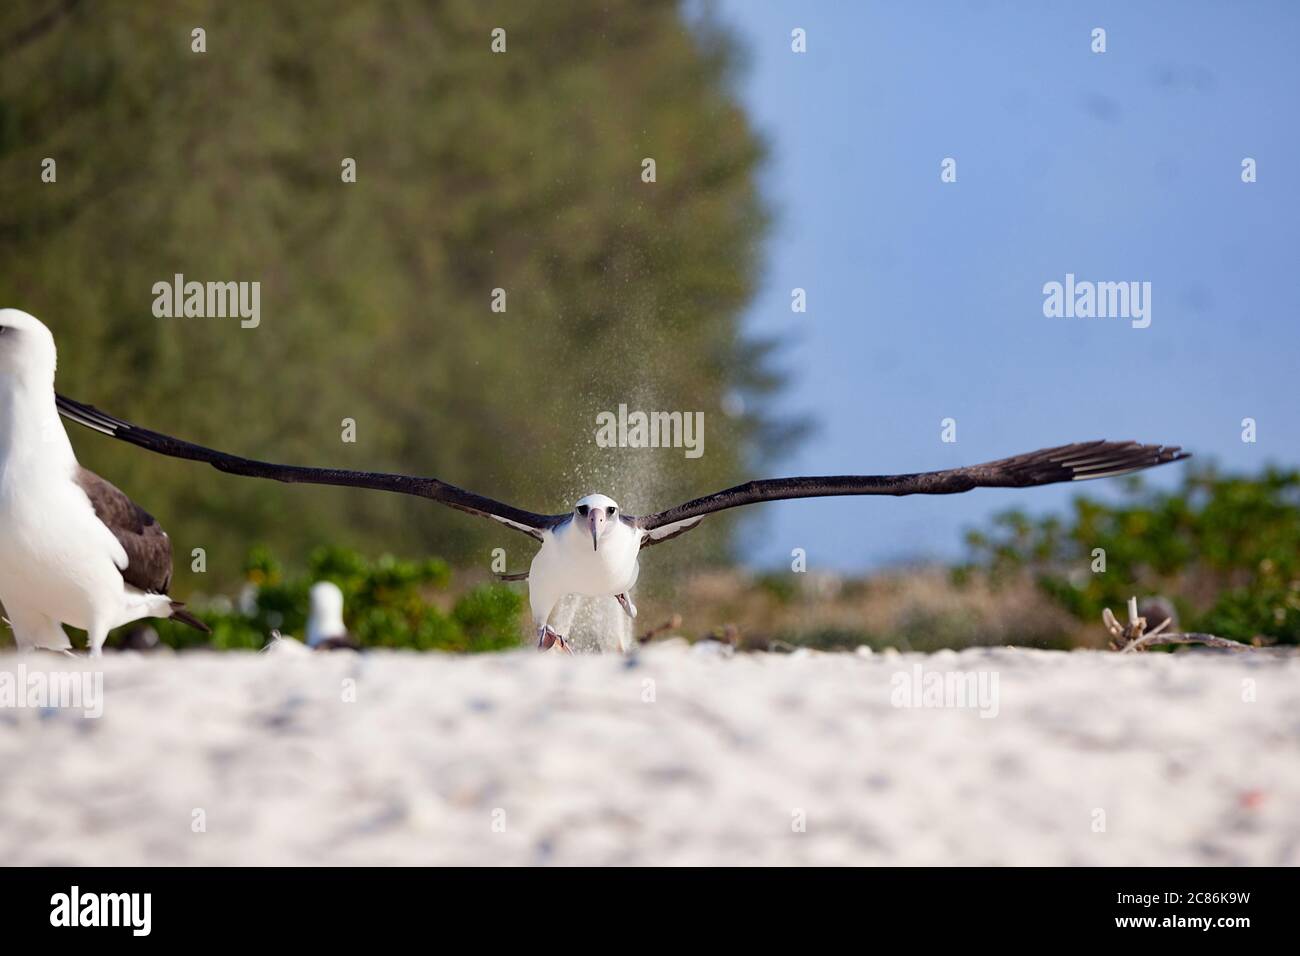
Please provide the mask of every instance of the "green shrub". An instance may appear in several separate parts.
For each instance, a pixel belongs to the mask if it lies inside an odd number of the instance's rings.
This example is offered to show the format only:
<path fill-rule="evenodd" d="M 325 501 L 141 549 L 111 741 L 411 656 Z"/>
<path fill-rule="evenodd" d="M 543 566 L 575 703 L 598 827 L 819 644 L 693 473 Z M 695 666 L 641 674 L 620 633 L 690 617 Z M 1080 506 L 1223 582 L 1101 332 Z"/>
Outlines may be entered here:
<path fill-rule="evenodd" d="M 991 530 L 967 535 L 977 564 L 995 579 L 1028 573 L 1052 600 L 1082 619 L 1095 620 L 1107 605 L 1120 614 L 1127 597 L 1162 594 L 1174 600 L 1183 628 L 1244 640 L 1264 636 L 1286 644 L 1300 643 L 1300 471 L 1267 470 L 1258 478 L 1221 476 L 1212 470 L 1190 470 L 1177 492 L 1151 492 L 1137 478 L 1126 481 L 1123 502 L 1111 505 L 1086 498 L 1076 499 L 1070 522 L 1054 518 L 1033 519 L 1016 510 L 997 516 Z M 1095 548 L 1105 551 L 1105 573 L 1093 570 Z"/>
<path fill-rule="evenodd" d="M 317 581 L 330 580 L 342 590 L 345 602 L 345 622 L 351 635 L 364 647 L 410 648 L 423 650 L 472 651 L 501 650 L 519 645 L 518 617 L 522 604 L 520 594 L 497 585 L 474 588 L 458 598 L 448 614 L 428 600 L 430 593 L 447 587 L 451 575 L 443 560 L 405 561 L 387 555 L 373 561 L 344 548 L 323 548 L 311 553 L 306 574 L 288 576 L 268 549 L 252 549 L 244 565 L 245 590 L 231 602 L 215 602 L 207 608 L 190 608 L 213 629 L 211 637 L 172 621 L 153 621 L 163 642 L 177 648 L 208 645 L 220 649 L 256 649 L 265 645 L 272 630 L 303 638 L 308 614 L 310 587 Z"/>

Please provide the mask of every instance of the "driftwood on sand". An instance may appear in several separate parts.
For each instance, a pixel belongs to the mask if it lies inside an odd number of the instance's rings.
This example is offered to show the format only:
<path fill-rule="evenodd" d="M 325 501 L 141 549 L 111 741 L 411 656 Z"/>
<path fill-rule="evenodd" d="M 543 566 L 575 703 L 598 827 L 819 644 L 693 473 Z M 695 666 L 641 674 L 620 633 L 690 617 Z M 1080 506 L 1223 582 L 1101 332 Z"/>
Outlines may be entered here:
<path fill-rule="evenodd" d="M 650 629 L 642 634 L 638 638 L 638 642 L 642 644 L 647 643 L 662 634 L 678 630 L 681 626 L 682 622 L 682 617 L 678 614 L 673 614 L 668 620 L 657 626 Z"/>
<path fill-rule="evenodd" d="M 1122 626 L 1108 607 L 1103 612 L 1103 623 L 1111 636 L 1110 649 L 1122 653 L 1138 652 L 1154 646 L 1180 644 L 1196 644 L 1238 651 L 1253 649 L 1248 645 L 1213 635 L 1201 633 L 1175 632 L 1165 633 L 1165 629 L 1172 623 L 1172 618 L 1167 618 L 1149 633 L 1145 633 L 1147 623 L 1146 618 L 1138 615 L 1136 596 L 1128 600 L 1128 623 Z"/>

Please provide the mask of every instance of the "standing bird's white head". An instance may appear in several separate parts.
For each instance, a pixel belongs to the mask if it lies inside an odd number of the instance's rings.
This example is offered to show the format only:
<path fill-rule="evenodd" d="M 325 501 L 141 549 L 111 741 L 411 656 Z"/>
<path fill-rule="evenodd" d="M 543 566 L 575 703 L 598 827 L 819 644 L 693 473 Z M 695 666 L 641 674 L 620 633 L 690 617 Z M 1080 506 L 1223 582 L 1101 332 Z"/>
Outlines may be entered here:
<path fill-rule="evenodd" d="M 52 333 L 40 320 L 20 309 L 0 308 L 0 456 L 37 462 L 59 473 L 75 466 L 75 456 L 55 407 L 55 377 L 57 351 Z"/>
<path fill-rule="evenodd" d="M 48 328 L 32 315 L 17 309 L 0 309 L 0 375 L 8 376 L 16 384 L 53 388 L 57 357 L 57 351 L 53 337 Z"/>
<path fill-rule="evenodd" d="M 592 540 L 593 550 L 598 550 L 600 541 L 608 529 L 619 519 L 619 506 L 614 500 L 602 494 L 597 493 L 585 496 L 576 503 L 573 514 L 578 525 L 589 530 Z"/>

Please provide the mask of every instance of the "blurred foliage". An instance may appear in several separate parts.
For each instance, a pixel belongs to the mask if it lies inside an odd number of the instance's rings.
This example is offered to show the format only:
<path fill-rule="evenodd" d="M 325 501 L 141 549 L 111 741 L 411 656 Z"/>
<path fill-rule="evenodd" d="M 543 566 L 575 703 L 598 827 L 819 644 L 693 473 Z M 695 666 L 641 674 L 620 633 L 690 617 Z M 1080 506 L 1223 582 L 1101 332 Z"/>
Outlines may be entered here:
<path fill-rule="evenodd" d="M 782 572 L 768 572 L 759 574 L 755 579 L 755 587 L 762 593 L 768 596 L 781 605 L 790 605 L 798 595 L 798 587 L 794 578 L 789 574 Z"/>
<path fill-rule="evenodd" d="M 998 515 L 991 530 L 967 535 L 977 565 L 998 579 L 1028 573 L 1055 602 L 1083 620 L 1096 621 L 1105 606 L 1122 616 L 1127 597 L 1162 595 L 1175 602 L 1182 628 L 1248 641 L 1259 635 L 1289 644 L 1300 643 L 1300 471 L 1267 470 L 1258 478 L 1223 476 L 1212 470 L 1189 469 L 1179 491 L 1149 491 L 1137 478 L 1126 480 L 1123 500 L 1115 505 L 1081 497 L 1074 502 L 1072 518 L 1032 518 L 1017 510 Z M 1105 551 L 1105 573 L 1093 572 L 1094 548 Z"/>
<path fill-rule="evenodd" d="M 213 631 L 211 636 L 172 621 L 151 621 L 163 642 L 176 648 L 210 646 L 219 649 L 258 649 L 266 644 L 272 629 L 304 640 L 311 585 L 325 579 L 338 585 L 344 595 L 345 623 L 351 636 L 363 646 L 452 651 L 488 651 L 520 647 L 519 613 L 522 607 L 521 595 L 498 585 L 475 588 L 458 597 L 448 614 L 429 602 L 429 593 L 446 588 L 451 572 L 443 560 L 404 561 L 388 556 L 372 561 L 343 548 L 321 548 L 311 553 L 306 574 L 288 575 L 266 547 L 253 549 L 245 563 L 245 592 L 226 611 L 215 606 L 194 611 Z"/>
<path fill-rule="evenodd" d="M 701 9 L 663 0 L 354 3 L 335 0 L 143 4 L 10 0 L 0 10 L 0 303 L 37 314 L 60 342 L 59 388 L 141 424 L 241 454 L 294 462 L 433 475 L 536 511 L 565 512 L 580 495 L 604 487 L 634 514 L 737 482 L 798 430 L 762 415 L 762 398 L 782 384 L 772 365 L 773 343 L 742 337 L 738 318 L 752 294 L 767 217 L 755 184 L 763 149 L 731 90 L 739 63 L 732 39 Z M 172 534 L 178 555 L 205 548 L 209 581 L 235 582 L 248 540 L 265 540 L 296 564 L 313 547 L 334 543 L 368 552 L 424 553 L 432 541 L 451 561 L 487 564 L 493 547 L 520 548 L 522 538 L 496 525 L 395 495 L 253 481 L 146 454 L 73 429 L 81 460 L 145 502 Z M 600 449 L 594 443 L 595 415 L 628 407 L 705 411 L 708 454 L 687 460 L 679 449 Z M 152 286 L 179 273 L 194 281 L 261 281 L 261 327 L 241 330 L 237 319 L 155 319 Z M 730 521 L 725 515 L 683 541 L 675 566 L 727 556 Z M 57 183 L 39 182 L 42 158 L 57 159 Z M 657 159 L 657 183 L 641 182 L 642 158 Z M 207 53 L 190 52 L 194 26 L 206 28 Z M 340 182 L 343 157 L 357 160 L 357 182 Z M 507 53 L 490 51 L 494 27 L 507 30 Z M 339 441 L 342 419 L 356 420 L 356 443 Z M 507 312 L 489 310 L 494 288 L 507 291 Z M 178 561 L 178 595 L 193 582 Z"/>

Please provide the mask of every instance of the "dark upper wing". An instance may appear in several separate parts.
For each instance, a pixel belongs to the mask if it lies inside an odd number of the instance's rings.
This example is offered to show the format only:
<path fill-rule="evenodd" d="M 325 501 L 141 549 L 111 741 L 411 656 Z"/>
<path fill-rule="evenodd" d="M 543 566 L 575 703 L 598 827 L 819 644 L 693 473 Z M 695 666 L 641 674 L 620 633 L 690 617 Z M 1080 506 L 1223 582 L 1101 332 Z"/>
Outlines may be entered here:
<path fill-rule="evenodd" d="M 153 516 L 137 505 L 121 490 L 88 469 L 78 466 L 75 478 L 77 483 L 88 497 L 99 520 L 110 529 L 126 553 L 129 563 L 122 573 L 125 582 L 146 592 L 168 593 L 172 572 L 172 557 L 170 540 Z"/>
<path fill-rule="evenodd" d="M 709 513 L 759 502 L 797 498 L 858 495 L 954 494 L 980 487 L 1024 487 L 1120 475 L 1190 457 L 1175 446 L 1144 445 L 1133 442 L 1093 441 L 1050 448 L 979 465 L 941 471 L 887 476 L 849 476 L 801 477 L 753 481 L 694 500 L 662 512 L 633 519 L 647 534 L 641 546 L 650 546 L 694 528 Z"/>
<path fill-rule="evenodd" d="M 163 455 L 205 462 L 224 472 L 285 482 L 361 487 L 425 497 L 469 513 L 488 517 L 540 540 L 544 531 L 569 515 L 542 515 L 516 508 L 432 478 L 357 471 L 276 464 L 235 456 L 138 427 L 86 405 L 59 395 L 56 399 L 59 411 L 65 417 L 92 429 Z"/>

